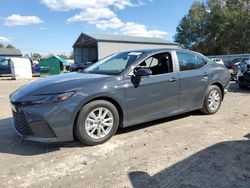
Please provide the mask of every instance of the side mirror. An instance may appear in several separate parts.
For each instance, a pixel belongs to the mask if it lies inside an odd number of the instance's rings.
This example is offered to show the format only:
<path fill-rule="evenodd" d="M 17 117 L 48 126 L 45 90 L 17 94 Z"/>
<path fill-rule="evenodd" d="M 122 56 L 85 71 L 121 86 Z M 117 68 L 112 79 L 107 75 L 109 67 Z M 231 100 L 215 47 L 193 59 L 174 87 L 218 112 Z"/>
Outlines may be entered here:
<path fill-rule="evenodd" d="M 143 76 L 147 76 L 152 75 L 152 71 L 148 68 L 141 68 L 137 70 L 134 70 L 134 74 L 135 75 L 131 76 L 131 81 L 136 89 L 137 88 L 138 88 L 140 84 L 141 80 L 142 75 Z"/>
<path fill-rule="evenodd" d="M 142 68 L 138 69 L 135 73 L 134 72 L 135 76 L 140 76 L 138 77 L 144 76 L 148 76 L 152 75 L 152 71 L 148 68 Z"/>

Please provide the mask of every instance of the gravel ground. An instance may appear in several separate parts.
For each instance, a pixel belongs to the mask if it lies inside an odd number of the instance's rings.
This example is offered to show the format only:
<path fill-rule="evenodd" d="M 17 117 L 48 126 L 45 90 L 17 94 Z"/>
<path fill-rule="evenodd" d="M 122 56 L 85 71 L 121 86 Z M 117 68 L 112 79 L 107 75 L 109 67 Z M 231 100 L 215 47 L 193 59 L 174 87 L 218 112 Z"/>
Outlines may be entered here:
<path fill-rule="evenodd" d="M 17 88 L 31 81 L 22 81 L 0 80 L 0 180 L 0 187 L 97 187 L 179 187 L 183 188 L 198 187 L 250 187 L 250 94 L 250 90 L 240 90 L 233 82 L 219 112 L 211 116 L 204 115 L 197 111 L 123 129 L 119 129 L 117 134 L 108 142 L 99 146 L 87 147 L 78 142 L 54 144 L 45 144 L 23 141 L 17 137 L 12 126 L 12 121 L 8 95 Z"/>

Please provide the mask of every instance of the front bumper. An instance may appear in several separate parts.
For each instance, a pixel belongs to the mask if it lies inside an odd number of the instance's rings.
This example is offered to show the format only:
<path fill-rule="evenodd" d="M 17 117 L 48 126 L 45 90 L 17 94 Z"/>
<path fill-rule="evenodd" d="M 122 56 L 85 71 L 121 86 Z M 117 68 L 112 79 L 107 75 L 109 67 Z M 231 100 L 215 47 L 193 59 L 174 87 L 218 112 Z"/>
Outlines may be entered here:
<path fill-rule="evenodd" d="M 60 140 L 57 138 L 55 133 L 48 124 L 46 120 L 39 116 L 41 115 L 28 113 L 18 109 L 14 106 L 12 106 L 12 110 L 13 118 L 14 122 L 13 122 L 16 132 L 22 139 L 27 140 L 41 142 L 55 142 Z"/>
<path fill-rule="evenodd" d="M 11 102 L 12 108 L 13 120 L 14 127 L 17 133 L 22 139 L 27 140 L 38 142 L 65 142 L 73 140 L 73 131 L 74 121 L 76 117 L 78 109 L 79 101 L 72 96 L 71 98 L 65 101 L 52 104 L 48 104 L 30 105 L 21 106 Z"/>

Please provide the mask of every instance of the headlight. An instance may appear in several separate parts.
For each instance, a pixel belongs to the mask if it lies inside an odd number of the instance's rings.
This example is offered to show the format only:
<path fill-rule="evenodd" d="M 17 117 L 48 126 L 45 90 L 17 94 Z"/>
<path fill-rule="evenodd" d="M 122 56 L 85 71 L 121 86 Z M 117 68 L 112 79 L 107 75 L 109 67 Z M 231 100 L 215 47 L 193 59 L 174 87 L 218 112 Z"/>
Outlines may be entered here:
<path fill-rule="evenodd" d="M 32 104 L 49 104 L 53 103 L 60 102 L 64 101 L 68 99 L 73 95 L 76 93 L 74 92 L 65 92 L 67 93 L 54 94 L 42 95 L 38 95 L 34 96 L 35 98 L 33 101 L 25 102 L 23 102 L 27 105 Z M 36 98 L 37 97 L 37 100 Z"/>

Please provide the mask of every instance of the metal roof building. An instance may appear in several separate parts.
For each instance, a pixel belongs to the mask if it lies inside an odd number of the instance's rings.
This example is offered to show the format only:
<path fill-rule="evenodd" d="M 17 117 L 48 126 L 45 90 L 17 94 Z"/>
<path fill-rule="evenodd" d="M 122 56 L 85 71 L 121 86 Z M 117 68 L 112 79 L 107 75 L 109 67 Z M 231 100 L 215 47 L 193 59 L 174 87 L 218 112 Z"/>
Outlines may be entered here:
<path fill-rule="evenodd" d="M 144 49 L 155 48 L 178 48 L 178 43 L 171 42 L 163 39 L 158 38 L 144 37 L 140 37 L 120 35 L 97 34 L 89 33 L 81 33 L 76 41 L 73 46 L 74 50 L 74 57 L 75 63 L 84 63 L 90 61 L 96 61 L 105 57 L 111 54 L 123 51 L 132 50 Z"/>
<path fill-rule="evenodd" d="M 21 53 L 20 49 L 18 49 L 12 48 L 14 49 L 10 48 L 0 48 L 0 57 L 22 57 L 22 53 Z"/>

